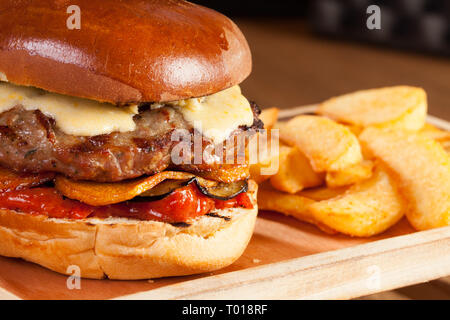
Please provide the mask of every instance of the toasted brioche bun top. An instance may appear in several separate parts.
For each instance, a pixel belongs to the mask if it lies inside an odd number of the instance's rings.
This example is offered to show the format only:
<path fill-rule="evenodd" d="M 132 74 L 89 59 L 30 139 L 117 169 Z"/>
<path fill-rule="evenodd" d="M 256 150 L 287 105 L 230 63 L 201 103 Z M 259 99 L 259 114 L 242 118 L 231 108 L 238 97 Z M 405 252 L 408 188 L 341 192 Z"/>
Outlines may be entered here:
<path fill-rule="evenodd" d="M 21 85 L 34 86 L 53 92 L 119 104 L 131 102 L 161 102 L 208 95 L 240 83 L 248 76 L 251 70 L 251 56 L 247 42 L 237 26 L 226 17 L 210 9 L 184 1 L 154 0 L 79 0 L 75 1 L 55 0 L 2 0 L 0 4 L 0 74 L 0 79 Z M 75 12 L 67 9 L 72 4 L 79 6 L 81 13 L 81 28 L 71 30 L 66 26 L 76 22 L 71 17 Z"/>

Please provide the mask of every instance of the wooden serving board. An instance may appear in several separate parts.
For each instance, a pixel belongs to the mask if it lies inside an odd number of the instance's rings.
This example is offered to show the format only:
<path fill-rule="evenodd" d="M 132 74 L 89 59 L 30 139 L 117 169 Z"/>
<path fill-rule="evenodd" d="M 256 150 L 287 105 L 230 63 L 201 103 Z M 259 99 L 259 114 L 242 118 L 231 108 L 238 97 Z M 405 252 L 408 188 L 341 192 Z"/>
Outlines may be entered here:
<path fill-rule="evenodd" d="M 66 285 L 68 277 L 18 259 L 0 257 L 0 298 L 7 299 L 227 299 L 343 299 L 353 298 L 427 281 L 450 275 L 450 227 L 420 232 L 416 232 L 405 219 L 381 235 L 370 238 L 353 238 L 342 235 L 327 235 L 313 226 L 273 212 L 260 212 L 255 231 L 248 247 L 241 258 L 231 266 L 216 272 L 193 276 L 137 281 L 88 280 L 81 278 L 81 288 L 69 290 Z M 287 118 L 298 114 L 314 111 L 314 106 L 283 110 L 279 118 Z M 429 116 L 428 121 L 450 131 L 450 123 Z"/>

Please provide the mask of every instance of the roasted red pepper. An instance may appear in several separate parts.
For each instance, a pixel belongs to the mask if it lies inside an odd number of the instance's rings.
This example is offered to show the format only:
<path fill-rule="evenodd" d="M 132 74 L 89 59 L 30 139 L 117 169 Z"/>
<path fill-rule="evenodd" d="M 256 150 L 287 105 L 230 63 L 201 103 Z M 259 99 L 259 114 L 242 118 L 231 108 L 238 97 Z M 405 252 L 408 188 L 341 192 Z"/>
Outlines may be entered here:
<path fill-rule="evenodd" d="M 163 199 L 155 201 L 129 201 L 113 205 L 97 207 L 84 204 L 78 201 L 65 198 L 54 188 L 37 188 L 20 190 L 0 193 L 0 209 L 9 209 L 35 215 L 46 215 L 53 218 L 81 219 L 89 217 L 107 218 L 108 217 L 124 217 L 142 220 L 153 220 L 173 223 L 180 222 L 186 222 L 196 217 L 204 215 L 216 209 L 221 209 L 238 207 L 249 208 L 253 207 L 248 194 L 242 193 L 232 199 L 224 201 L 210 198 L 202 194 L 198 189 L 194 182 L 187 186 L 176 190 Z"/>

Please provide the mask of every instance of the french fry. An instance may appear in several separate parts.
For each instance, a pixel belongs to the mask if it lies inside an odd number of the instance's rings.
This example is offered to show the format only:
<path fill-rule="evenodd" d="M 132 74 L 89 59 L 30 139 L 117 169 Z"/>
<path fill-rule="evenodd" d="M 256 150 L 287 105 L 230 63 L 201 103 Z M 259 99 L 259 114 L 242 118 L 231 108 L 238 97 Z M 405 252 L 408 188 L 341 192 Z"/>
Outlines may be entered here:
<path fill-rule="evenodd" d="M 367 179 L 372 175 L 373 162 L 369 160 L 364 160 L 362 162 L 339 171 L 330 171 L 326 173 L 326 182 L 328 187 L 333 188 L 354 184 Z"/>
<path fill-rule="evenodd" d="M 308 206 L 307 210 L 310 215 L 310 219 L 317 221 L 337 231 L 351 236 L 366 237 L 378 234 L 386 230 L 400 220 L 404 214 L 404 207 L 403 200 L 397 190 L 393 180 L 386 171 L 381 168 L 377 168 L 373 176 L 369 179 L 352 186 L 343 194 L 331 199 L 316 202 Z"/>
<path fill-rule="evenodd" d="M 277 108 L 270 108 L 266 109 L 263 109 L 260 115 L 259 116 L 260 120 L 262 120 L 264 124 L 264 128 L 268 130 L 272 129 L 277 121 L 278 117 L 279 109 Z"/>
<path fill-rule="evenodd" d="M 302 115 L 294 118 L 280 127 L 280 136 L 281 140 L 292 146 L 298 147 L 310 161 L 313 170 L 317 172 L 332 171 L 338 171 L 350 166 L 354 165 L 362 161 L 362 156 L 360 146 L 356 137 L 348 128 L 329 119 L 317 116 Z"/>
<path fill-rule="evenodd" d="M 424 126 L 426 118 L 427 108 L 426 92 L 421 88 L 405 86 L 396 86 L 377 89 L 359 91 L 329 99 L 320 105 L 317 112 L 322 115 L 326 116 L 337 121 L 362 127 L 374 126 L 395 128 L 411 130 L 419 130 Z"/>
<path fill-rule="evenodd" d="M 416 229 L 422 230 L 450 225 L 450 165 L 449 156 L 437 142 L 424 135 L 400 130 L 385 130 L 373 128 L 367 128 L 359 137 L 362 144 L 371 154 L 386 163 L 395 174 L 399 184 L 400 190 L 408 201 L 407 218 Z"/>
<path fill-rule="evenodd" d="M 317 173 L 313 170 L 309 161 L 298 148 L 281 145 L 279 155 L 279 169 L 277 173 L 270 178 L 270 182 L 275 189 L 290 193 L 295 193 L 305 188 L 319 186 L 324 182 L 324 174 L 320 173 Z"/>

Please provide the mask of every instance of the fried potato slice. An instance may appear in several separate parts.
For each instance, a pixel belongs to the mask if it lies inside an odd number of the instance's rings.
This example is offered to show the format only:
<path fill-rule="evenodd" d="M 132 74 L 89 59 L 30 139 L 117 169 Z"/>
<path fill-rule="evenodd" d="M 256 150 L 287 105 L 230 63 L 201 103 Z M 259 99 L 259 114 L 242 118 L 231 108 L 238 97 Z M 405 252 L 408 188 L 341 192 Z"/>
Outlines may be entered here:
<path fill-rule="evenodd" d="M 288 121 L 286 120 L 279 120 L 274 124 L 273 129 L 279 129 L 284 126 L 285 126 Z"/>
<path fill-rule="evenodd" d="M 250 177 L 259 184 L 268 179 L 278 171 L 279 167 L 279 131 L 267 130 L 263 132 L 258 132 L 250 142 L 248 146 L 250 157 L 249 156 L 250 170 Z"/>
<path fill-rule="evenodd" d="M 275 149 L 268 148 L 265 158 L 254 164 L 250 165 L 250 176 L 252 180 L 259 184 L 273 176 L 277 172 L 279 168 L 279 148 L 273 148 Z"/>
<path fill-rule="evenodd" d="M 426 123 L 422 129 L 419 132 L 424 135 L 430 138 L 439 142 L 444 141 L 450 140 L 450 132 L 445 130 L 440 129 L 431 124 L 427 123 Z"/>
<path fill-rule="evenodd" d="M 448 153 L 450 153 L 450 131 L 447 131 L 439 128 L 431 124 L 427 123 L 425 125 L 419 132 L 424 135 L 438 142 L 443 146 L 444 150 Z"/>
<path fill-rule="evenodd" d="M 359 135 L 364 129 L 365 128 L 356 125 L 346 124 L 344 125 L 349 128 L 349 129 L 355 136 L 359 136 Z"/>
<path fill-rule="evenodd" d="M 427 123 L 420 131 L 420 133 L 438 142 L 439 142 L 444 149 L 447 153 L 450 153 L 450 131 L 443 130 L 436 127 L 432 125 Z"/>
<path fill-rule="evenodd" d="M 450 138 L 449 140 L 441 141 L 440 143 L 443 147 L 445 151 L 449 154 L 450 154 Z"/>
<path fill-rule="evenodd" d="M 266 109 L 263 109 L 260 115 L 259 116 L 260 120 L 262 120 L 264 124 L 264 128 L 268 130 L 272 129 L 277 121 L 278 119 L 279 109 L 277 108 L 270 108 Z"/>
<path fill-rule="evenodd" d="M 362 127 L 375 126 L 397 128 L 412 130 L 418 130 L 422 128 L 425 123 L 427 111 L 427 100 L 425 91 L 421 88 L 406 86 L 389 87 L 376 89 L 364 90 L 332 98 L 320 104 L 317 112 L 322 115 L 329 117 L 337 121 Z"/>
<path fill-rule="evenodd" d="M 280 212 L 306 222 L 312 223 L 328 233 L 334 233 L 338 232 L 352 236 L 367 237 L 383 232 L 400 220 L 404 216 L 405 206 L 403 201 L 392 178 L 384 169 L 378 166 L 372 177 L 348 188 L 319 188 L 306 190 L 295 194 L 288 194 L 274 189 L 265 183 L 259 190 L 258 199 L 259 209 Z"/>
<path fill-rule="evenodd" d="M 336 231 L 322 224 L 314 218 L 308 210 L 308 207 L 316 201 L 297 194 L 288 194 L 274 189 L 266 185 L 267 181 L 258 191 L 258 206 L 259 210 L 265 210 L 278 212 L 315 225 L 325 232 L 331 234 L 336 234 Z"/>
<path fill-rule="evenodd" d="M 396 175 L 401 192 L 408 201 L 407 218 L 416 229 L 422 230 L 450 225 L 450 165 L 449 156 L 437 142 L 421 134 L 398 130 L 385 130 L 373 128 L 367 128 L 359 137 L 362 144 L 371 154 L 385 162 Z"/>
<path fill-rule="evenodd" d="M 4 192 L 8 191 L 15 190 L 37 186 L 47 182 L 53 179 L 55 175 L 52 173 L 30 174 L 20 174 L 16 173 L 11 170 L 4 168 L 0 167 L 0 192 Z"/>
<path fill-rule="evenodd" d="M 77 181 L 71 180 L 63 176 L 57 176 L 55 180 L 55 186 L 62 194 L 71 199 L 75 199 L 87 204 L 95 206 L 100 206 L 118 203 L 132 199 L 137 196 L 152 188 L 161 182 L 167 179 L 177 180 L 182 179 L 188 179 L 195 176 L 186 172 L 163 171 L 163 172 L 147 177 L 129 181 L 109 183 L 102 183 L 86 181 Z M 211 185 L 217 182 L 210 181 Z M 206 183 L 208 181 L 202 180 Z"/>
<path fill-rule="evenodd" d="M 348 185 L 354 184 L 367 179 L 371 177 L 374 164 L 369 160 L 365 160 L 360 163 L 343 169 L 339 171 L 330 171 L 326 173 L 326 181 L 327 185 L 331 188 L 335 188 Z"/>
<path fill-rule="evenodd" d="M 344 193 L 349 188 L 348 186 L 344 186 L 335 188 L 331 188 L 324 186 L 326 187 L 321 187 L 308 189 L 301 191 L 297 194 L 304 197 L 317 201 L 327 200 L 333 198 L 334 198 Z"/>
<path fill-rule="evenodd" d="M 262 173 L 264 168 L 269 167 L 270 167 L 270 163 L 256 163 L 258 164 L 251 165 L 250 168 L 250 175 L 251 179 L 255 181 L 258 185 L 259 184 L 267 180 L 272 176 L 270 175 L 266 175 Z"/>
<path fill-rule="evenodd" d="M 386 230 L 400 220 L 403 216 L 405 211 L 402 197 L 397 190 L 394 181 L 384 169 L 377 168 L 372 178 L 352 186 L 343 194 L 331 199 L 315 202 L 308 207 L 308 211 L 315 220 L 337 231 L 351 236 L 366 237 L 378 234 Z"/>
<path fill-rule="evenodd" d="M 302 152 L 298 148 L 281 145 L 279 152 L 279 169 L 277 173 L 270 178 L 270 182 L 275 189 L 289 193 L 295 193 L 305 188 L 318 186 L 324 183 L 324 173 L 316 173 L 311 166 L 310 162 Z"/>
<path fill-rule="evenodd" d="M 302 115 L 294 118 L 289 121 L 284 125 L 280 127 L 280 138 L 289 145 L 298 147 L 310 161 L 312 167 L 316 172 L 331 171 L 338 171 L 350 166 L 355 165 L 363 160 L 359 143 L 356 137 L 348 128 L 329 119 L 317 116 Z"/>

